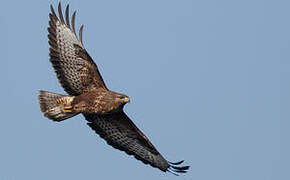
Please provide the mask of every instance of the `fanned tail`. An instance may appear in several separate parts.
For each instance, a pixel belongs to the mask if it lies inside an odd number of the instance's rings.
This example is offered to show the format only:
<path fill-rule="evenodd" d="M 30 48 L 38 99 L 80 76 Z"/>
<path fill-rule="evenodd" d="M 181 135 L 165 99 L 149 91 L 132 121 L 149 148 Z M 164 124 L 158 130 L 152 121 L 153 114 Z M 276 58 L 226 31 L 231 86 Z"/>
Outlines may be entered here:
<path fill-rule="evenodd" d="M 41 110 L 46 117 L 52 120 L 57 121 L 61 121 L 69 118 L 74 116 L 78 114 L 79 113 L 73 113 L 72 110 L 68 109 L 68 107 L 71 107 L 70 104 L 74 98 L 74 96 L 63 95 L 49 92 L 45 91 L 40 91 L 39 100 Z"/>

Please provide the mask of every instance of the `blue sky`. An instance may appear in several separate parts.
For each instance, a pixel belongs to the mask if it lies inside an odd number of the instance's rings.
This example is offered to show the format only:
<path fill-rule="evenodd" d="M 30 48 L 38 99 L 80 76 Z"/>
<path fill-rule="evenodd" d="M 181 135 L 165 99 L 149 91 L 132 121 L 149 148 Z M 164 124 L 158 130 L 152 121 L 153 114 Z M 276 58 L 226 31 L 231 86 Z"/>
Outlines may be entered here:
<path fill-rule="evenodd" d="M 63 1 L 63 6 L 70 2 L 71 11 L 77 10 L 77 26 L 84 24 L 84 43 L 87 50 L 98 65 L 108 87 L 112 90 L 131 96 L 131 103 L 126 106 L 125 110 L 135 123 L 149 138 L 161 153 L 170 161 L 186 160 L 186 164 L 191 166 L 190 171 L 178 179 L 221 180 L 290 180 L 290 147 L 289 143 L 290 93 L 290 1 L 246 0 L 242 1 L 216 0 L 193 1 L 189 0 L 149 0 L 145 1 L 127 0 L 112 0 L 82 1 Z M 30 1 L 5 1 L 1 3 L 0 12 L 1 60 L 2 64 L 0 74 L 1 85 L 0 158 L 0 179 L 117 179 L 177 179 L 174 175 L 164 173 L 143 164 L 131 157 L 110 147 L 89 128 L 81 115 L 60 123 L 56 123 L 44 118 L 40 111 L 37 99 L 39 89 L 60 93 L 64 93 L 56 78 L 48 57 L 47 31 L 49 7 L 51 2 L 55 7 L 58 1 L 32 0 Z"/>

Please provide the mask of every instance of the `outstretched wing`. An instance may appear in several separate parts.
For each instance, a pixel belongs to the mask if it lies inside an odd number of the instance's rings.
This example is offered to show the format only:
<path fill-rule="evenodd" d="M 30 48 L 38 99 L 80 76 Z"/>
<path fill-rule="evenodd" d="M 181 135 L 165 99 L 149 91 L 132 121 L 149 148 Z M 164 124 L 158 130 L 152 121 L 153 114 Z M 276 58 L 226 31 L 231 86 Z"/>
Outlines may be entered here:
<path fill-rule="evenodd" d="M 182 161 L 176 163 L 172 163 L 167 161 L 163 157 L 156 149 L 148 139 L 135 125 L 124 112 L 117 112 L 117 113 L 100 116 L 93 114 L 84 114 L 85 118 L 89 121 L 88 125 L 98 134 L 107 141 L 107 143 L 115 148 L 125 152 L 130 155 L 134 155 L 136 159 L 140 160 L 144 163 L 160 169 L 165 172 L 168 171 L 174 173 L 184 173 L 188 171 L 189 166 L 177 167 L 179 166 L 174 166 L 182 163 Z"/>
<path fill-rule="evenodd" d="M 48 31 L 49 33 L 48 35 L 50 47 L 50 60 L 54 68 L 60 83 L 68 94 L 73 95 L 77 95 L 81 94 L 84 90 L 90 86 L 100 87 L 107 89 L 103 80 L 100 74 L 96 65 L 84 48 L 82 41 L 82 36 L 83 24 L 81 27 L 79 32 L 79 36 L 80 40 L 78 40 L 75 29 L 75 20 L 76 10 L 72 16 L 72 26 L 70 26 L 69 15 L 69 5 L 67 5 L 65 15 L 66 23 L 63 17 L 61 8 L 61 4 L 59 3 L 58 9 L 60 21 L 58 18 L 52 6 L 51 7 L 51 12 L 49 15 L 50 18 Z"/>

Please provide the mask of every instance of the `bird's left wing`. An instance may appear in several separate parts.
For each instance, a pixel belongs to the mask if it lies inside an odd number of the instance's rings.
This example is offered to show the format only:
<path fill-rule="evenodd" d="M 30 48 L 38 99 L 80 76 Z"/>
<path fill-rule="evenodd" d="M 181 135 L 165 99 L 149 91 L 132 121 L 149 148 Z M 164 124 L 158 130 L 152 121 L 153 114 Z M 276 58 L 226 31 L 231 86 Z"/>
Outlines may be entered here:
<path fill-rule="evenodd" d="M 48 35 L 50 47 L 50 60 L 54 68 L 60 83 L 68 94 L 73 95 L 78 95 L 80 94 L 89 87 L 93 86 L 99 88 L 103 88 L 107 89 L 105 84 L 98 69 L 96 65 L 92 59 L 86 51 L 83 45 L 82 38 L 82 34 L 83 26 L 81 26 L 79 33 L 79 40 L 77 37 L 75 29 L 75 20 L 76 10 L 73 14 L 71 24 L 70 26 L 69 13 L 69 6 L 67 5 L 65 13 L 65 21 L 62 13 L 61 4 L 59 3 L 58 9 L 59 19 L 57 16 L 52 6 L 51 7 L 51 12 L 49 15 L 50 18 L 48 31 L 50 31 Z"/>
<path fill-rule="evenodd" d="M 125 152 L 130 155 L 134 155 L 136 159 L 140 160 L 144 163 L 160 169 L 165 172 L 168 171 L 174 173 L 184 173 L 188 171 L 189 166 L 183 166 L 181 167 L 173 165 L 180 165 L 183 161 L 172 163 L 166 160 L 162 156 L 148 139 L 136 126 L 123 111 L 115 113 L 101 116 L 93 114 L 84 114 L 85 118 L 89 121 L 88 125 L 98 134 L 107 141 L 107 143 L 115 148 Z"/>

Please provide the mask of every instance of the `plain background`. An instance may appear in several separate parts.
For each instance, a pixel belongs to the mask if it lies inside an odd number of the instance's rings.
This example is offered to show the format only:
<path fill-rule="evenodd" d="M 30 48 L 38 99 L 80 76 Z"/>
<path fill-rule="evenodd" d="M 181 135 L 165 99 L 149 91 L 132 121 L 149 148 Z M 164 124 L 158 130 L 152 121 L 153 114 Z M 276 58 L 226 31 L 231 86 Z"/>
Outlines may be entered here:
<path fill-rule="evenodd" d="M 77 10 L 77 27 L 84 23 L 84 43 L 87 50 L 98 65 L 108 87 L 115 91 L 125 93 L 131 97 L 131 103 L 124 109 L 140 129 L 144 132 L 163 155 L 170 161 L 186 160 L 185 164 L 191 166 L 190 172 L 179 177 L 154 169 L 109 146 L 90 129 L 81 115 L 60 123 L 51 122 L 41 114 L 37 98 L 39 89 L 60 93 L 64 93 L 49 62 L 47 36 L 49 4 L 57 5 L 57 1 L 32 0 L 30 1 L 2 1 L 0 9 L 1 92 L 0 149 L 0 180 L 28 179 L 32 180 L 69 179 L 150 179 L 246 180 L 290 180 L 290 147 L 289 143 L 290 93 L 290 1 L 245 0 L 241 1 L 223 0 L 148 0 L 144 1 L 130 0 L 63 1 L 63 9 L 69 1 L 71 10 Z"/>

